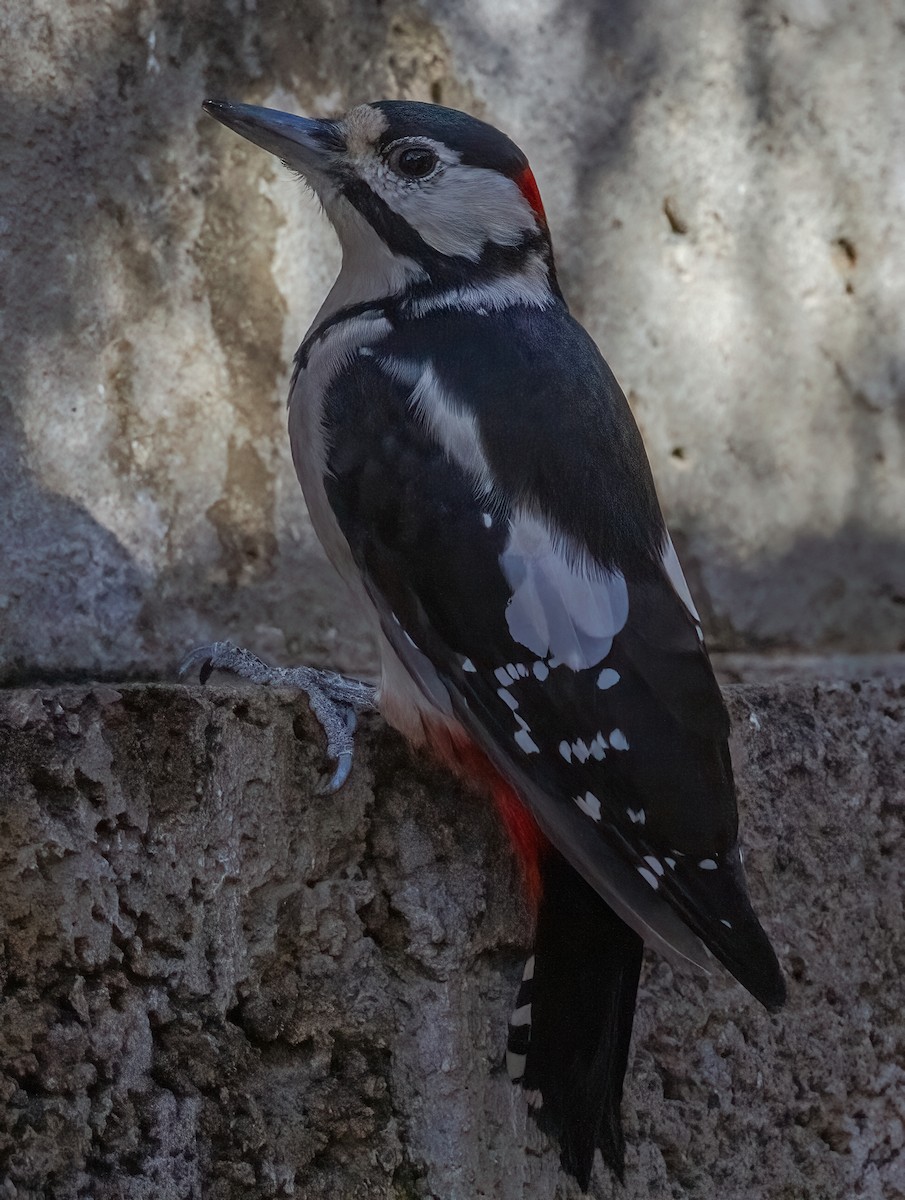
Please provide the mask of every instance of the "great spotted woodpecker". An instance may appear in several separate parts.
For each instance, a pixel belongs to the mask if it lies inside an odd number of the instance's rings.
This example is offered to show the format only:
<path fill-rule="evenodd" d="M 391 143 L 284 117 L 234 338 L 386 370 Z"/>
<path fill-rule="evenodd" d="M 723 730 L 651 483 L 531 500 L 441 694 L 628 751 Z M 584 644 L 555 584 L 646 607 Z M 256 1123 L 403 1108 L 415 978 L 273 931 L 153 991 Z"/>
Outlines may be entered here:
<path fill-rule="evenodd" d="M 559 1141 L 563 1164 L 587 1190 L 596 1147 L 620 1176 L 625 1158 L 620 1109 L 644 943 L 704 966 L 706 948 L 769 1010 L 783 1004 L 785 989 L 776 958 L 749 901 L 739 855 L 736 799 L 727 743 L 728 717 L 706 652 L 700 621 L 660 511 L 644 448 L 623 394 L 588 334 L 571 316 L 558 286 L 544 208 L 525 156 L 501 131 L 460 112 L 424 103 L 385 101 L 356 107 L 341 120 L 311 120 L 261 108 L 211 101 L 206 112 L 298 171 L 318 196 L 342 243 L 342 270 L 297 353 L 288 406 L 292 453 L 314 527 L 328 555 L 372 617 L 383 665 L 378 704 L 391 724 L 491 792 L 516 846 L 537 914 L 536 938 L 510 1023 L 507 1065 L 539 1120 Z M 309 693 L 339 764 L 331 786 L 340 786 L 349 769 L 355 714 L 375 698 L 369 687 L 304 668 L 279 672 L 223 642 L 196 652 L 188 662 L 234 670 L 251 678 L 295 681 Z"/>

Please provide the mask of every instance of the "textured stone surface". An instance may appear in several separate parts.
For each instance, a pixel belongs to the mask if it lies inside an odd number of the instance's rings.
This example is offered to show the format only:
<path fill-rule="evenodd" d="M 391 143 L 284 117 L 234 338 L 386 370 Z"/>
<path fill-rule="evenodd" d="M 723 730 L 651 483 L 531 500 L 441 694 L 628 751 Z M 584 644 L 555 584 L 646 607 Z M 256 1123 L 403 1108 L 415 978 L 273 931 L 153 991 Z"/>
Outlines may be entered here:
<path fill-rule="evenodd" d="M 250 1200 L 278 1196 L 466 1199 L 576 1196 L 499 1068 L 507 1018 L 528 936 L 512 861 L 485 805 L 411 759 L 397 739 L 376 722 L 366 728 L 353 781 L 339 797 L 318 796 L 320 746 L 303 703 L 286 693 L 172 687 L 96 686 L 9 691 L 0 696 L 0 1193 L 3 1200 Z M 747 864 L 755 896 L 790 977 L 790 1004 L 771 1019 L 725 976 L 690 977 L 651 957 L 643 977 L 625 1110 L 630 1145 L 624 1191 L 601 1172 L 593 1184 L 597 1197 L 747 1200 L 894 1200 L 905 1195 L 905 930 L 903 865 L 905 684 L 790 684 L 731 688 Z"/>
<path fill-rule="evenodd" d="M 564 288 L 631 396 L 714 647 L 886 651 L 905 645 L 905 466 L 903 462 L 905 286 L 902 273 L 905 1 L 855 6 L 823 0 L 773 0 L 760 6 L 533 0 L 313 2 L 12 0 L 0 5 L 0 63 L 6 91 L 0 140 L 0 512 L 0 676 L 165 673 L 183 647 L 225 635 L 273 657 L 366 668 L 372 655 L 361 625 L 325 568 L 302 507 L 285 443 L 284 400 L 291 356 L 337 265 L 337 246 L 313 203 L 277 163 L 200 115 L 200 99 L 211 94 L 319 113 L 380 96 L 409 96 L 462 106 L 504 125 L 531 154 L 554 228 Z"/>

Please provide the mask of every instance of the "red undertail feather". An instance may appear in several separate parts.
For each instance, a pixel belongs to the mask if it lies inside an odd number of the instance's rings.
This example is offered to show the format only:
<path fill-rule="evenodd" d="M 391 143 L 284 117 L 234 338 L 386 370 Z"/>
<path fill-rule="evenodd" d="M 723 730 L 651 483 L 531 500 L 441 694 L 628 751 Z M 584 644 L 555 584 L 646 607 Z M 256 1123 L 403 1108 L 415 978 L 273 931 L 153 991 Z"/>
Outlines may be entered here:
<path fill-rule="evenodd" d="M 539 903 L 542 891 L 541 863 L 549 849 L 549 843 L 515 790 L 493 765 L 485 753 L 464 732 L 451 732 L 447 726 L 436 726 L 427 730 L 427 742 L 434 756 L 472 787 L 491 796 L 519 860 L 529 897 L 535 905 Z"/>

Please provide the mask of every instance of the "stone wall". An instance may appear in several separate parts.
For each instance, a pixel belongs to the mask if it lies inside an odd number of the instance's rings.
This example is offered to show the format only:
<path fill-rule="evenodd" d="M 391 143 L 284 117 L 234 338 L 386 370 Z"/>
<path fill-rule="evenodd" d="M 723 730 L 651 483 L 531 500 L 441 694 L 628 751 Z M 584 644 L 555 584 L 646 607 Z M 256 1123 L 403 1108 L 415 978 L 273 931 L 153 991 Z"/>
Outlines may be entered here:
<path fill-rule="evenodd" d="M 577 1197 L 501 1068 L 505 1028 L 529 934 L 511 858 L 487 806 L 411 756 L 376 720 L 366 725 L 351 783 L 339 796 L 317 795 L 321 746 L 304 703 L 286 692 L 191 687 L 97 686 L 9 691 L 0 697 L 0 1192 L 2 1200 L 248 1200 L 269 1197 L 466 1200 Z M 894 1200 L 905 1196 L 905 880 L 901 849 L 905 833 L 905 684 L 752 686 L 730 689 L 747 866 L 754 896 L 787 971 L 791 1000 L 771 1018 L 720 970 L 704 980 L 649 957 L 643 977 L 624 1109 L 629 1148 L 624 1190 L 601 1171 L 592 1186 L 600 1200 Z"/>
<path fill-rule="evenodd" d="M 337 247 L 312 201 L 280 165 L 201 115 L 200 100 L 211 94 L 321 114 L 381 96 L 409 96 L 464 107 L 505 127 L 529 152 L 548 207 L 565 291 L 623 382 L 645 434 L 666 508 L 715 648 L 890 652 L 905 645 L 904 279 L 902 274 L 905 6 L 794 0 L 716 5 L 575 0 L 305 0 L 178 0 L 9 0 L 0 7 L 0 65 L 5 93 L 0 148 L 0 335 L 0 677 L 165 675 L 185 647 L 225 635 L 276 658 L 367 668 L 372 650 L 316 548 L 287 456 L 284 404 L 291 355 L 337 267 Z"/>

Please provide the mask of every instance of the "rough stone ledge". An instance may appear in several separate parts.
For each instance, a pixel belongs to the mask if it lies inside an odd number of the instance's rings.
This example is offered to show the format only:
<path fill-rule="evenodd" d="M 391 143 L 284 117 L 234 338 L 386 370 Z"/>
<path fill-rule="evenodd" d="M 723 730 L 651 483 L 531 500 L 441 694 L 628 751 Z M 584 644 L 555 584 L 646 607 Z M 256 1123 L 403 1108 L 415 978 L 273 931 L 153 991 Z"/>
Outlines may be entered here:
<path fill-rule="evenodd" d="M 500 1069 L 505 1023 L 528 935 L 513 863 L 487 807 L 411 756 L 377 721 L 365 727 L 353 781 L 339 797 L 316 794 L 322 746 L 304 704 L 292 694 L 234 688 L 133 685 L 23 689 L 0 694 L 0 1200 L 226 1200 L 265 1197 L 569 1197 L 575 1194 Z M 704 981 L 650 958 L 643 980 L 625 1111 L 630 1150 L 624 1190 L 601 1172 L 593 1184 L 598 1197 L 840 1198 L 905 1196 L 905 935 L 903 861 L 905 684 L 876 682 L 746 685 L 727 690 L 735 725 L 746 856 L 753 892 L 788 971 L 792 995 L 785 1013 L 771 1019 L 720 971 Z"/>

